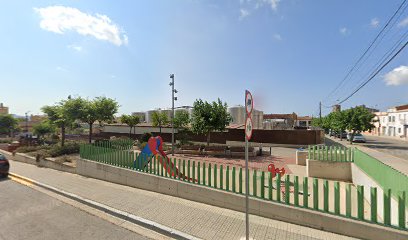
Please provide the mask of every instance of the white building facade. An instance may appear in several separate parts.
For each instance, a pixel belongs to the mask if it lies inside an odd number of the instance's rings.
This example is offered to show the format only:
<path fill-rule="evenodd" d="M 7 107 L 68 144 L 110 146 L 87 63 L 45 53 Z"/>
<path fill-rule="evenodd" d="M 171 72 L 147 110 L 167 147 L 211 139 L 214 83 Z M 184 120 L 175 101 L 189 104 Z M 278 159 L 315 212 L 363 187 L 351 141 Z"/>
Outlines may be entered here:
<path fill-rule="evenodd" d="M 386 112 L 376 112 L 375 123 L 374 121 L 375 128 L 373 132 L 375 135 L 382 136 L 386 136 L 393 137 L 401 139 L 408 139 L 408 104 L 406 105 L 398 106 L 390 109 Z"/>

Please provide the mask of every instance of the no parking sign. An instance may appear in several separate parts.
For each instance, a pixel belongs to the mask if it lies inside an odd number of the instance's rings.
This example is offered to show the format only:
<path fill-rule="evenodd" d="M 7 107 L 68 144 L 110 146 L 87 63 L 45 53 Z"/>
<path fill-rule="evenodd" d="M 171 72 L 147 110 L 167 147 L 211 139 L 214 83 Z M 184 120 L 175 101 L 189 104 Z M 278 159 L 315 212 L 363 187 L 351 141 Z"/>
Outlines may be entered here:
<path fill-rule="evenodd" d="M 251 93 L 247 90 L 246 89 L 245 99 L 245 103 L 246 111 L 247 115 L 245 125 L 245 132 L 246 138 L 248 141 L 250 140 L 252 135 L 253 125 L 251 117 L 251 114 L 253 110 L 253 98 Z"/>

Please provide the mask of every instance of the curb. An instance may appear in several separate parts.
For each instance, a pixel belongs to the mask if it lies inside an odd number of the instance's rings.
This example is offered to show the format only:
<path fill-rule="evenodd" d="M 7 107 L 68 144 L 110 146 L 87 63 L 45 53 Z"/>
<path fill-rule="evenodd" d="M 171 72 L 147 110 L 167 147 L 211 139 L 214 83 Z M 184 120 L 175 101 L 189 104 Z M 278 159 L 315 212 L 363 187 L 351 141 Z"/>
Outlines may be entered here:
<path fill-rule="evenodd" d="M 128 221 L 146 228 L 164 235 L 172 238 L 186 240 L 199 240 L 199 238 L 193 236 L 171 228 L 160 224 L 137 216 L 105 205 L 85 198 L 79 196 L 62 190 L 36 181 L 11 172 L 10 171 L 9 175 L 22 180 L 30 183 L 33 185 L 40 187 L 58 194 L 76 201 L 86 205 L 93 208 L 100 210 L 106 213 L 124 220 Z"/>

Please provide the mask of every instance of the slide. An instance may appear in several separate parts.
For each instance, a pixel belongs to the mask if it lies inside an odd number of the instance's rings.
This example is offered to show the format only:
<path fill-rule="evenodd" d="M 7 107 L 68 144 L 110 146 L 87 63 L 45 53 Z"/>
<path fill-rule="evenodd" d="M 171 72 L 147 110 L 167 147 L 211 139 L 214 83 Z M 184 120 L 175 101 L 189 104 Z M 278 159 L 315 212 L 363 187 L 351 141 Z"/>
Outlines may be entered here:
<path fill-rule="evenodd" d="M 163 142 L 161 136 L 156 136 L 158 137 L 151 137 L 148 141 L 148 143 L 141 152 L 142 154 L 146 154 L 148 156 L 157 156 L 157 158 L 159 162 L 168 173 L 171 176 L 180 176 L 180 178 L 188 179 L 188 177 L 183 173 L 181 173 L 179 169 L 174 164 L 167 156 L 163 150 Z M 142 168 L 143 168 L 147 167 L 148 163 L 151 160 L 147 160 Z M 190 178 L 190 181 L 197 181 L 191 178 Z M 171 170 L 175 169 L 175 172 Z"/>

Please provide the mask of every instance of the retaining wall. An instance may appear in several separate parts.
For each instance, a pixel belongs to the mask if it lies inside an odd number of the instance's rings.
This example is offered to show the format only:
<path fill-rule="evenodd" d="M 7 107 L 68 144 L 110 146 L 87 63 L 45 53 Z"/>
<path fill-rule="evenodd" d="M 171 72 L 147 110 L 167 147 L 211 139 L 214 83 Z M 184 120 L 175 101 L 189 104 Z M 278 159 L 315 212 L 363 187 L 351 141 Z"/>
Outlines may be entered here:
<path fill-rule="evenodd" d="M 81 175 L 129 186 L 147 190 L 195 201 L 216 206 L 243 212 L 245 211 L 245 196 L 215 189 L 168 178 L 166 178 L 109 165 L 82 159 L 77 161 L 77 173 Z M 257 198 L 250 198 L 249 212 L 252 214 L 284 221 L 345 235 L 367 239 L 407 239 L 408 233 L 400 230 L 367 223 L 307 209 L 295 207 L 274 202 L 262 200 Z"/>
<path fill-rule="evenodd" d="M 308 159 L 306 160 L 307 176 L 310 177 L 321 178 L 340 181 L 351 182 L 352 180 L 351 162 L 345 162 L 325 161 L 321 161 Z"/>
<path fill-rule="evenodd" d="M 50 168 L 61 171 L 73 173 L 76 173 L 76 168 L 74 167 L 59 163 L 56 162 L 48 159 L 40 159 L 37 163 L 36 158 L 23 153 L 16 153 L 13 157 L 13 154 L 9 152 L 0 149 L 0 153 L 6 156 L 8 158 L 7 159 L 25 163 L 39 166 L 40 167 L 45 167 Z M 12 163 L 10 167 L 10 168 L 12 172 Z"/>

